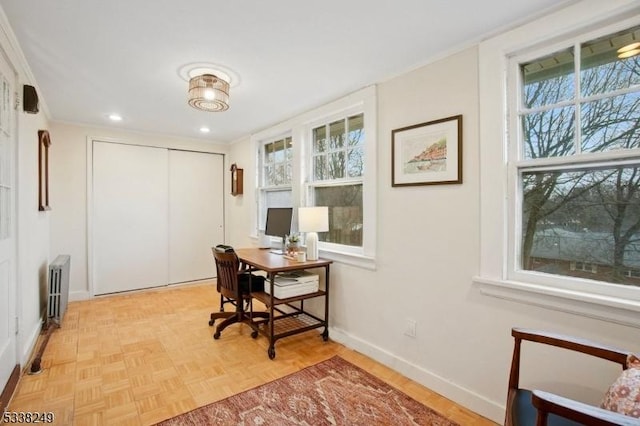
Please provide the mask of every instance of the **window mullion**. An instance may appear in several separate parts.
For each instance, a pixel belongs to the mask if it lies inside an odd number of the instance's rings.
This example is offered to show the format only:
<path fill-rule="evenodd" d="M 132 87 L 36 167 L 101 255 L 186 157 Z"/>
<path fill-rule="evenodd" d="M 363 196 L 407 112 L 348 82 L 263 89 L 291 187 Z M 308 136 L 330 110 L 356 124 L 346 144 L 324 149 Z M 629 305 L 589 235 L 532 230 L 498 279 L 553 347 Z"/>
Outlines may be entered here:
<path fill-rule="evenodd" d="M 581 54 L 580 43 L 576 42 L 574 46 L 574 103 L 575 125 L 575 138 L 574 142 L 575 146 L 575 153 L 579 155 L 582 151 L 582 137 L 581 114 L 581 105 L 580 101 L 581 97 Z"/>

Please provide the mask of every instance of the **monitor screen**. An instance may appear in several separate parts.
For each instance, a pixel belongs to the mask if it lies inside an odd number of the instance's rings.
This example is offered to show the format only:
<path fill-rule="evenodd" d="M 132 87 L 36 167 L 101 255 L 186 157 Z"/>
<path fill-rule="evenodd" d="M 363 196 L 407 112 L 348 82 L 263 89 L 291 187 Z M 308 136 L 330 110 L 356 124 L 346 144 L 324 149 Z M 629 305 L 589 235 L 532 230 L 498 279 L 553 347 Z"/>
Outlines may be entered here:
<path fill-rule="evenodd" d="M 293 208 L 267 208 L 267 214 L 265 230 L 265 235 L 285 238 L 283 236 L 290 234 Z"/>

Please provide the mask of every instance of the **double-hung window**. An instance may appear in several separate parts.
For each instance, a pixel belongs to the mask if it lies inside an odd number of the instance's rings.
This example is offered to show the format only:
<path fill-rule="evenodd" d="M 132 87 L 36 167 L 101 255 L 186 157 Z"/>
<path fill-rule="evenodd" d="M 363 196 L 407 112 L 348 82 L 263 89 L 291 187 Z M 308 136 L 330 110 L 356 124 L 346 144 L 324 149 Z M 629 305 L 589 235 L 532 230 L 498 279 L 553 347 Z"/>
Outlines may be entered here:
<path fill-rule="evenodd" d="M 357 113 L 314 126 L 311 130 L 311 147 L 309 151 L 310 171 L 308 181 L 308 206 L 329 206 L 329 231 L 319 233 L 319 241 L 326 243 L 345 246 L 362 247 L 364 227 L 363 214 L 363 189 L 365 130 L 363 113 Z"/>
<path fill-rule="evenodd" d="M 258 232 L 264 229 L 267 207 L 294 207 L 292 232 L 297 232 L 297 207 L 327 206 L 329 214 L 329 231 L 318 233 L 321 257 L 369 269 L 375 268 L 376 228 L 376 172 L 377 154 L 376 139 L 377 113 L 376 86 L 370 86 L 278 124 L 251 136 L 257 151 L 257 172 L 259 179 L 256 222 Z"/>
<path fill-rule="evenodd" d="M 511 193 L 509 209 L 513 219 L 510 225 L 510 278 L 522 282 L 538 282 L 576 291 L 640 299 L 627 291 L 640 286 L 638 279 L 628 272 L 640 270 L 640 25 L 574 39 L 553 49 L 512 57 L 510 64 L 510 130 L 509 185 Z"/>
<path fill-rule="evenodd" d="M 292 194 L 292 141 L 291 136 L 286 136 L 262 142 L 259 147 L 259 161 L 258 161 L 260 173 L 259 202 L 258 229 L 263 232 L 266 221 L 266 212 L 269 207 L 290 207 L 293 205 Z"/>

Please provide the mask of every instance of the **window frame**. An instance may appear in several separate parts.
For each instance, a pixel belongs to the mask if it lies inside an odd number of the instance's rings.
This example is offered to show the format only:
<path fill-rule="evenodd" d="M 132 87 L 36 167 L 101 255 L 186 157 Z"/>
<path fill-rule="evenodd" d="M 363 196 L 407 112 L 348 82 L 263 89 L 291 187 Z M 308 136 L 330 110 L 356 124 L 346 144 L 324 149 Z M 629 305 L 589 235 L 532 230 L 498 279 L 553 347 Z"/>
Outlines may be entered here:
<path fill-rule="evenodd" d="M 522 129 L 520 122 L 522 110 L 520 99 L 522 95 L 523 83 L 519 65 L 571 46 L 579 51 L 580 44 L 628 27 L 615 24 L 577 35 L 552 44 L 528 51 L 523 54 L 514 54 L 509 58 L 507 80 L 508 112 L 508 137 L 506 143 L 509 154 L 507 162 L 509 195 L 508 212 L 508 259 L 507 276 L 510 280 L 541 284 L 566 290 L 598 295 L 618 297 L 640 303 L 640 288 L 626 288 L 616 284 L 576 277 L 549 274 L 526 270 L 520 267 L 522 233 L 522 207 L 523 195 L 520 183 L 523 173 L 531 171 L 560 170 L 566 171 L 583 167 L 594 168 L 601 166 L 616 166 L 640 162 L 640 148 L 618 151 L 611 151 L 592 153 L 578 153 L 561 157 L 553 157 L 533 159 L 525 159 Z M 587 97 L 579 95 L 568 104 L 577 106 L 578 110 Z M 574 78 L 579 79 L 580 75 L 577 68 Z M 618 92 L 610 92 L 609 97 Z M 580 139 L 576 136 L 578 146 Z M 574 125 L 579 128 L 580 122 Z"/>
<path fill-rule="evenodd" d="M 266 204 L 267 193 L 271 192 L 286 191 L 290 191 L 292 202 L 294 199 L 294 179 L 293 175 L 295 162 L 293 148 L 292 149 L 291 157 L 289 162 L 291 166 L 292 172 L 291 182 L 288 183 L 267 185 L 266 182 L 265 165 L 264 160 L 266 146 L 277 141 L 290 139 L 293 144 L 293 139 L 290 131 L 260 140 L 257 146 L 257 176 L 258 184 L 256 190 L 257 194 L 256 211 L 256 234 L 265 231 L 265 225 L 264 220 L 260 220 L 261 216 L 261 210 Z M 281 238 L 270 237 L 272 242 L 280 242 Z M 292 231 L 294 231 L 293 225 L 295 221 L 292 219 Z M 287 162 L 285 160 L 285 168 Z"/>
<path fill-rule="evenodd" d="M 293 147 L 292 182 L 292 207 L 294 207 L 294 215 L 292 229 L 297 229 L 297 207 L 308 205 L 309 196 L 308 177 L 310 166 L 311 131 L 315 123 L 330 123 L 332 118 L 347 118 L 357 111 L 364 113 L 365 142 L 363 147 L 364 155 L 364 168 L 366 172 L 363 177 L 363 225 L 368 234 L 363 236 L 363 246 L 354 248 L 349 246 L 322 242 L 319 247 L 321 257 L 345 264 L 372 270 L 376 270 L 377 208 L 377 86 L 371 85 L 341 98 L 252 135 L 250 140 L 256 157 L 256 167 L 262 174 L 258 149 L 262 143 L 267 143 L 271 140 L 277 140 L 287 134 L 291 134 Z M 258 235 L 261 202 L 259 198 L 261 193 L 259 187 L 256 191 L 256 207 L 254 211 L 252 238 L 256 239 Z M 260 175 L 256 175 L 256 184 L 260 184 Z"/>
<path fill-rule="evenodd" d="M 564 312 L 632 326 L 640 328 L 640 300 L 638 288 L 630 288 L 582 278 L 568 277 L 518 270 L 516 252 L 520 244 L 518 225 L 519 210 L 514 208 L 522 203 L 522 195 L 518 188 L 518 168 L 516 162 L 519 146 L 512 143 L 515 126 L 513 121 L 517 115 L 512 94 L 514 79 L 514 57 L 518 57 L 519 63 L 555 52 L 577 41 L 587 41 L 640 24 L 640 6 L 629 1 L 618 4 L 598 4 L 588 10 L 578 5 L 566 7 L 545 18 L 534 21 L 483 42 L 479 46 L 480 92 L 480 160 L 481 164 L 480 227 L 480 270 L 472 280 L 479 287 L 482 294 Z M 604 164 L 620 161 L 630 153 L 608 152 L 574 156 L 575 164 L 599 163 Z M 548 167 L 562 167 L 570 163 L 564 158 L 550 158 L 545 160 Z M 518 166 L 545 167 L 540 164 L 521 161 Z"/>
<path fill-rule="evenodd" d="M 368 155 L 367 148 L 368 137 L 366 125 L 367 118 L 362 104 L 355 107 L 343 110 L 322 118 L 313 121 L 307 124 L 305 132 L 305 157 L 304 162 L 305 166 L 304 197 L 304 206 L 315 206 L 313 195 L 314 188 L 338 187 L 349 185 L 363 185 L 363 230 L 367 228 L 365 226 L 366 218 L 364 189 L 365 187 L 365 173 L 357 177 L 346 177 L 335 179 L 326 179 L 316 180 L 313 175 L 314 171 L 313 163 L 315 155 L 313 144 L 313 132 L 316 128 L 324 126 L 329 129 L 330 124 L 339 121 L 347 122 L 350 117 L 363 114 L 363 129 L 365 133 L 365 140 L 362 148 L 364 152 L 365 162 L 364 169 L 366 172 L 366 160 Z M 364 255 L 367 236 L 363 231 L 362 242 L 362 246 L 351 246 L 342 244 L 319 241 L 318 244 L 319 250 L 323 252 L 333 252 L 354 255 Z M 344 148 L 339 151 L 344 151 L 346 156 L 348 149 Z M 328 150 L 327 152 L 335 152 L 338 150 Z M 327 139 L 330 137 L 327 132 Z"/>

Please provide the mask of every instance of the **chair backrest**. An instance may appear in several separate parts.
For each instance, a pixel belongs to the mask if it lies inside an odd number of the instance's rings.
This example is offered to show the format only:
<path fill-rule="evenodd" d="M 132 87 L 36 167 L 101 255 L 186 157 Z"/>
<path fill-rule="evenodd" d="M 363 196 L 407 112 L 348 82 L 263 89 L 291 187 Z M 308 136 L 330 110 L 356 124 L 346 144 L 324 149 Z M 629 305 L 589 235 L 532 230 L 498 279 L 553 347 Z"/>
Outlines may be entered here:
<path fill-rule="evenodd" d="M 581 353 L 613 362 L 619 364 L 622 369 L 626 369 L 626 359 L 631 352 L 603 345 L 583 339 L 544 331 L 518 328 L 512 328 L 512 335 L 514 338 L 514 348 L 509 378 L 509 383 L 506 408 L 505 426 L 513 426 L 517 424 L 518 408 L 517 394 L 520 389 L 520 367 L 522 344 L 525 341 L 552 346 Z M 530 424 L 534 424 L 535 419 L 531 419 Z M 536 411 L 531 411 L 534 415 Z"/>
<path fill-rule="evenodd" d="M 241 297 L 239 294 L 238 278 L 239 260 L 233 248 L 229 246 L 219 245 L 212 248 L 213 255 L 216 263 L 218 291 L 224 296 L 228 298 L 237 299 Z"/>

